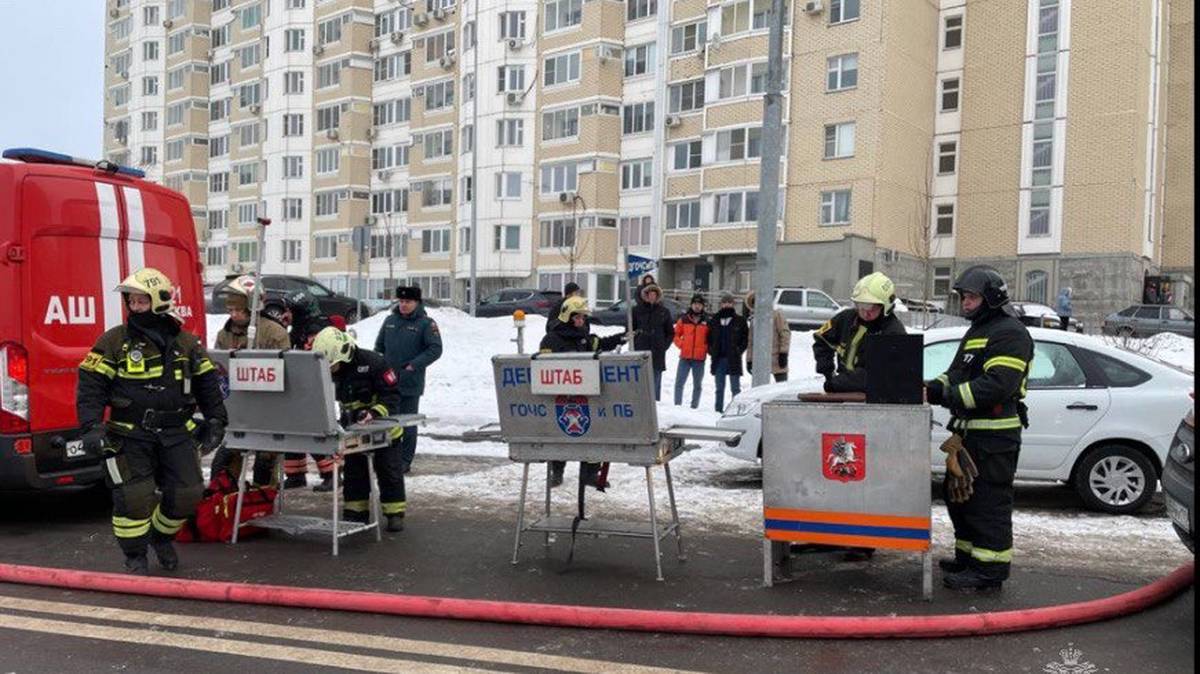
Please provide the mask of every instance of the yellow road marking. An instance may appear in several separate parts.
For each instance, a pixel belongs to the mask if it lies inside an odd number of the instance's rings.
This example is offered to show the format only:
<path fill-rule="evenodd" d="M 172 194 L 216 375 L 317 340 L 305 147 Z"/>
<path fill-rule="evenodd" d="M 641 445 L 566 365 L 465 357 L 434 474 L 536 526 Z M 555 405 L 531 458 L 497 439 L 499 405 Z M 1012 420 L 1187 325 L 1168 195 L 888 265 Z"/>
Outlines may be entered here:
<path fill-rule="evenodd" d="M 502 649 L 406 639 L 317 628 L 312 628 L 188 615 L 150 612 L 108 607 L 0 596 L 0 608 L 70 617 L 133 623 L 140 626 L 168 627 L 209 630 L 215 632 L 299 641 L 326 645 L 369 649 L 411 655 L 439 657 L 484 663 L 594 674 L 609 672 L 627 672 L 631 674 L 655 674 L 677 670 Z M 319 654 L 330 654 L 331 652 L 305 648 Z M 364 671 L 394 671 L 367 669 Z M 63 633 L 77 634 L 74 630 Z M 165 634 L 159 630 L 152 634 Z"/>

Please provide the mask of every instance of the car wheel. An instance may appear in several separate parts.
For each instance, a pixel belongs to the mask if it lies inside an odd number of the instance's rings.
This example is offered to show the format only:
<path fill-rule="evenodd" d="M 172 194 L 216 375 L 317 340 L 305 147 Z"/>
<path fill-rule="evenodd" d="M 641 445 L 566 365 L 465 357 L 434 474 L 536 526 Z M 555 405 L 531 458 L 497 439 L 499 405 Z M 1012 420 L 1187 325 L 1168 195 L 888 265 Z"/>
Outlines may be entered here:
<path fill-rule="evenodd" d="M 1122 445 L 1103 445 L 1086 454 L 1075 470 L 1074 486 L 1088 509 L 1122 515 L 1134 514 L 1150 501 L 1157 489 L 1157 472 L 1151 461 L 1138 450 Z"/>

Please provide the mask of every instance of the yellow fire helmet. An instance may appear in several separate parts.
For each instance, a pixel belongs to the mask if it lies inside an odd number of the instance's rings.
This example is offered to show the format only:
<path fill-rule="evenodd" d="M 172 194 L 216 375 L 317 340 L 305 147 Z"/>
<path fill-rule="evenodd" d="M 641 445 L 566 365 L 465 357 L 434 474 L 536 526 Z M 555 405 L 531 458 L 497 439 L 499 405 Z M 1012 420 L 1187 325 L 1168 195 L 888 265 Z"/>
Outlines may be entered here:
<path fill-rule="evenodd" d="M 885 314 L 890 314 L 894 306 L 895 300 L 895 286 L 892 280 L 881 272 L 875 272 L 864 277 L 856 283 L 851 299 L 854 303 L 883 305 Z"/>
<path fill-rule="evenodd" d="M 568 322 L 573 314 L 580 313 L 587 315 L 591 313 L 585 298 L 581 297 L 569 297 L 564 301 L 558 317 L 559 321 L 563 323 Z"/>
<path fill-rule="evenodd" d="M 145 267 L 135 272 L 122 281 L 115 290 L 124 294 L 141 294 L 148 295 L 151 299 L 151 313 L 158 315 L 164 315 L 171 314 L 173 309 L 174 286 L 171 280 L 164 274 L 158 270 L 150 267 Z"/>
<path fill-rule="evenodd" d="M 353 337 L 335 327 L 331 326 L 323 329 L 316 335 L 312 345 L 312 351 L 322 354 L 329 362 L 331 366 L 336 364 L 349 362 L 352 358 L 356 345 Z"/>
<path fill-rule="evenodd" d="M 229 288 L 231 291 L 248 297 L 252 294 L 256 284 L 254 277 L 250 275 L 242 275 L 232 280 L 229 284 Z"/>

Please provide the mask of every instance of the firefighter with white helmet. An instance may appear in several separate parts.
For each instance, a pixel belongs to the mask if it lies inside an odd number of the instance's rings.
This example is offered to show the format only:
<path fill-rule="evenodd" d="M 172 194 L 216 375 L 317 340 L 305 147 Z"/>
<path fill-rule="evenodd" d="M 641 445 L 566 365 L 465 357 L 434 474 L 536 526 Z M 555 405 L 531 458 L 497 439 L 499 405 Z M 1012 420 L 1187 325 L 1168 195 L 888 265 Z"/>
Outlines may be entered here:
<path fill-rule="evenodd" d="M 173 307 L 174 287 L 170 279 L 154 268 L 143 268 L 128 276 L 115 290 L 122 294 L 127 311 L 126 321 L 102 334 L 80 365 L 76 404 L 85 453 L 104 458 L 105 479 L 112 492 L 114 533 L 125 556 L 126 570 L 136 574 L 148 574 L 147 550 L 152 547 L 162 568 L 173 571 L 179 564 L 172 542 L 187 518 L 194 513 L 203 489 L 193 414 L 198 408 L 207 423 L 199 449 L 210 452 L 221 444 L 227 422 L 218 376 L 199 337 L 182 329 Z"/>
<path fill-rule="evenodd" d="M 377 418 L 390 416 L 398 412 L 400 401 L 397 375 L 382 356 L 371 350 L 358 347 L 352 336 L 332 326 L 321 330 L 313 339 L 312 350 L 323 355 L 329 362 L 337 399 L 343 410 L 342 424 L 367 423 Z M 406 500 L 401 440 L 404 428 L 396 426 L 391 432 L 391 445 L 373 452 L 374 467 L 378 477 L 381 509 L 387 520 L 387 531 L 402 532 L 406 508 Z M 370 478 L 365 456 L 357 454 L 346 457 L 343 517 L 348 521 L 366 523 L 369 517 Z"/>

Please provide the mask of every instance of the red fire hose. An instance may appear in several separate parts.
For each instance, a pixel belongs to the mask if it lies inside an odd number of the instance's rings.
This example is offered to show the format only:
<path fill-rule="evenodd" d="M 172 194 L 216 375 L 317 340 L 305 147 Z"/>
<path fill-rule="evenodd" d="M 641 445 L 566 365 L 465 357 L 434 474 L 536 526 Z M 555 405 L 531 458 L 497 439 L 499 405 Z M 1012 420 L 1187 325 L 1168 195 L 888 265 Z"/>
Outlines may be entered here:
<path fill-rule="evenodd" d="M 184 599 L 349 611 L 406 616 L 566 627 L 750 637 L 829 638 L 929 638 L 995 634 L 1063 627 L 1106 620 L 1143 611 L 1169 599 L 1189 588 L 1194 581 L 1194 563 L 1188 563 L 1149 585 L 1116 596 L 1073 604 L 990 613 L 924 616 L 819 617 L 662 611 L 397 595 L 365 592 L 150 577 L 5 564 L 0 564 L 0 582 Z"/>

